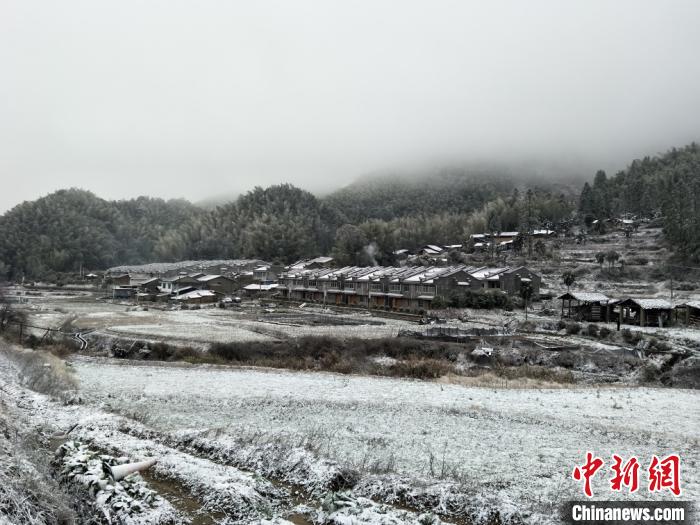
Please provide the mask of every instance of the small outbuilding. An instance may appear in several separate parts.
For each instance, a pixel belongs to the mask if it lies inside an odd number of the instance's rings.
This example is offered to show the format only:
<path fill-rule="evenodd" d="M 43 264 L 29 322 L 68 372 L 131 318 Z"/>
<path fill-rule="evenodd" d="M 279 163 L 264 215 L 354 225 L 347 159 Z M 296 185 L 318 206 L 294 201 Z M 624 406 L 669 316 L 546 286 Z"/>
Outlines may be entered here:
<path fill-rule="evenodd" d="M 670 302 L 663 299 L 651 298 L 629 298 L 617 304 L 619 318 L 620 322 L 626 324 L 632 324 L 640 326 L 655 326 L 662 327 L 668 325 L 672 317 L 673 306 Z"/>
<path fill-rule="evenodd" d="M 583 321 L 601 321 L 610 322 L 610 309 L 612 301 L 604 294 L 592 292 L 568 292 L 558 297 L 562 301 L 561 310 L 561 316 Z"/>
<path fill-rule="evenodd" d="M 683 309 L 681 315 L 684 323 L 688 325 L 700 326 L 700 301 L 689 301 L 679 306 Z"/>
<path fill-rule="evenodd" d="M 113 287 L 112 292 L 112 299 L 128 300 L 136 296 L 138 290 L 137 286 L 126 285 L 124 286 L 117 286 Z"/>

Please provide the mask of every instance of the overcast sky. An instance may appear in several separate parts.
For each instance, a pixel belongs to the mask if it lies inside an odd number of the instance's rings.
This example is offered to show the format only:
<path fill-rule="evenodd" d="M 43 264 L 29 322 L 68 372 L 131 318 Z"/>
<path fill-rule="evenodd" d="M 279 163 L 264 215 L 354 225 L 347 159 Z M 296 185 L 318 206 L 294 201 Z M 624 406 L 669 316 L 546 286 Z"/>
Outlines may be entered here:
<path fill-rule="evenodd" d="M 0 0 L 0 211 L 63 187 L 80 186 L 109 199 L 146 195 L 198 199 L 277 182 L 291 182 L 313 190 L 341 185 L 362 174 L 392 167 L 479 159 L 510 162 L 522 158 L 612 169 L 623 166 L 629 159 L 700 139 L 700 4 L 697 0 L 511 1 L 299 1 L 148 1 Z"/>

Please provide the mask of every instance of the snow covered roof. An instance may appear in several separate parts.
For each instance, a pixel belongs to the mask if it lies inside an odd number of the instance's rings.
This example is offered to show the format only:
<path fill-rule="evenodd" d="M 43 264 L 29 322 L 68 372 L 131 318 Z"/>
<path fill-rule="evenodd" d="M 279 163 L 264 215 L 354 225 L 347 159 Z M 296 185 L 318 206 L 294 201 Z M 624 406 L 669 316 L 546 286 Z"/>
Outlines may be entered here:
<path fill-rule="evenodd" d="M 628 298 L 625 302 L 630 302 L 635 304 L 645 310 L 662 309 L 671 309 L 672 307 L 671 303 L 667 300 L 654 298 Z"/>
<path fill-rule="evenodd" d="M 582 302 L 597 302 L 606 303 L 611 299 L 605 295 L 600 293 L 590 292 L 568 292 L 558 297 L 558 299 L 571 299 Z"/>
<path fill-rule="evenodd" d="M 519 236 L 519 232 L 515 231 L 508 231 L 506 232 L 500 232 L 500 234 L 497 234 L 497 237 L 515 237 Z"/>
<path fill-rule="evenodd" d="M 215 279 L 222 278 L 229 279 L 221 275 L 217 275 L 215 274 L 213 275 L 204 275 L 200 277 L 197 278 L 198 281 L 203 282 L 208 282 Z"/>
<path fill-rule="evenodd" d="M 195 299 L 207 297 L 211 297 L 216 295 L 215 292 L 208 290 L 193 290 L 195 291 L 188 292 L 177 296 L 175 300 L 180 300 Z"/>
<path fill-rule="evenodd" d="M 475 278 L 481 280 L 489 278 L 495 276 L 508 270 L 508 267 L 495 268 L 484 267 L 469 273 Z"/>
<path fill-rule="evenodd" d="M 700 300 L 696 300 L 692 301 L 688 301 L 683 304 L 683 306 L 691 307 L 692 308 L 700 309 Z"/>
<path fill-rule="evenodd" d="M 250 284 L 244 287 L 245 290 L 254 291 L 268 291 L 272 289 L 278 288 L 278 284 L 274 283 L 275 284 Z"/>
<path fill-rule="evenodd" d="M 545 229 L 536 230 L 538 229 L 534 230 L 533 231 L 533 235 L 550 235 L 555 233 L 553 230 Z"/>
<path fill-rule="evenodd" d="M 133 285 L 143 285 L 148 284 L 159 281 L 159 279 L 155 277 L 150 277 L 152 278 L 132 278 L 129 282 Z"/>
<path fill-rule="evenodd" d="M 313 264 L 327 264 L 332 262 L 335 258 L 328 256 L 321 256 L 312 259 L 302 260 L 297 261 L 288 267 L 289 270 L 301 270 Z"/>
<path fill-rule="evenodd" d="M 428 255 L 437 255 L 441 254 L 444 250 L 440 246 L 432 245 L 427 245 L 420 250 L 420 251 Z"/>

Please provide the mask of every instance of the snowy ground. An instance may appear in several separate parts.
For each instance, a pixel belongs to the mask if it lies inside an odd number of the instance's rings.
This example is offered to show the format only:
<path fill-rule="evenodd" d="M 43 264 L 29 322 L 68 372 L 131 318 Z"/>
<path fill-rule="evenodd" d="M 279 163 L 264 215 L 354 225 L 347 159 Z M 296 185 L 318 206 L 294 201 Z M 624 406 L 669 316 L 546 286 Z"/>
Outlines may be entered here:
<path fill-rule="evenodd" d="M 81 394 L 91 404 L 135 416 L 160 432 L 216 429 L 215 440 L 225 443 L 243 435 L 256 435 L 265 442 L 311 443 L 322 457 L 362 470 L 387 470 L 410 479 L 458 481 L 464 492 L 487 507 L 516 510 L 527 522 L 538 523 L 554 520 L 551 515 L 564 500 L 581 497 L 580 485 L 571 479 L 571 472 L 589 450 L 608 460 L 613 452 L 626 457 L 635 455 L 644 463 L 655 455 L 681 454 L 684 499 L 697 500 L 700 495 L 700 446 L 700 393 L 694 391 L 640 388 L 531 390 L 493 390 L 415 381 L 259 370 L 147 365 L 80 358 L 73 363 L 81 384 Z M 608 473 L 594 483 L 594 489 L 604 500 L 614 496 L 608 490 Z M 637 494 L 638 500 L 651 497 L 644 489 Z"/>
<path fill-rule="evenodd" d="M 309 336 L 361 337 L 368 338 L 395 337 L 401 329 L 415 327 L 414 323 L 392 319 L 377 319 L 365 314 L 352 313 L 336 316 L 350 319 L 359 324 L 329 326 L 279 322 L 275 315 L 268 315 L 259 307 L 248 307 L 224 310 L 214 307 L 208 307 L 197 310 L 177 310 L 173 311 L 152 307 L 145 311 L 129 305 L 94 300 L 88 297 L 67 297 L 48 295 L 41 297 L 33 297 L 25 308 L 28 312 L 31 324 L 38 327 L 57 328 L 70 319 L 75 330 L 93 330 L 95 335 L 157 341 L 164 340 L 172 344 L 204 347 L 213 342 L 256 341 Z M 310 308 L 306 310 L 292 309 L 292 314 L 303 317 L 319 314 L 322 310 Z M 40 328 L 33 328 L 30 332 L 39 337 L 44 333 Z M 332 318 L 335 314 L 325 312 L 324 316 Z"/>

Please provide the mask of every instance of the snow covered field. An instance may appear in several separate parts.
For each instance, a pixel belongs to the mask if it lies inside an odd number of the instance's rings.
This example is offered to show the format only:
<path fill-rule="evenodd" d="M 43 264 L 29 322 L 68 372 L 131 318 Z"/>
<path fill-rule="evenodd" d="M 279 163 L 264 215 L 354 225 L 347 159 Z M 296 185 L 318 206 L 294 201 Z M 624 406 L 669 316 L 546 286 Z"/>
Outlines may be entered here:
<path fill-rule="evenodd" d="M 84 397 L 91 404 L 134 416 L 161 432 L 216 429 L 215 439 L 223 442 L 252 434 L 264 441 L 311 445 L 325 458 L 368 472 L 385 471 L 412 479 L 438 483 L 442 479 L 458 482 L 464 492 L 488 507 L 514 510 L 530 523 L 544 522 L 564 500 L 581 497 L 581 487 L 570 478 L 573 467 L 583 461 L 587 449 L 608 460 L 613 452 L 626 457 L 636 455 L 643 463 L 654 455 L 681 454 L 684 467 L 682 475 L 684 499 L 700 498 L 700 440 L 700 394 L 696 391 L 642 388 L 530 390 L 494 390 L 418 381 L 200 366 L 163 366 L 80 358 L 73 361 Z M 606 474 L 593 485 L 603 499 L 611 498 Z M 650 498 L 647 492 L 639 491 L 637 499 Z"/>
<path fill-rule="evenodd" d="M 95 335 L 155 341 L 165 341 L 169 343 L 203 348 L 212 342 L 257 341 L 308 336 L 324 336 L 372 338 L 395 337 L 402 328 L 415 327 L 414 323 L 392 319 L 378 319 L 365 315 L 353 313 L 336 316 L 342 318 L 349 318 L 358 324 L 346 325 L 322 325 L 279 323 L 273 315 L 268 319 L 261 308 L 221 309 L 214 307 L 208 307 L 198 310 L 164 310 L 152 307 L 146 311 L 125 305 L 93 300 L 83 297 L 65 297 L 49 295 L 44 297 L 32 297 L 32 302 L 25 306 L 32 324 L 39 327 L 59 328 L 66 320 L 72 320 L 73 328 L 83 330 L 94 330 Z M 313 311 L 292 310 L 294 315 L 311 316 Z M 30 332 L 39 337 L 44 333 L 41 329 L 35 328 Z M 334 317 L 327 313 L 326 317 Z"/>

